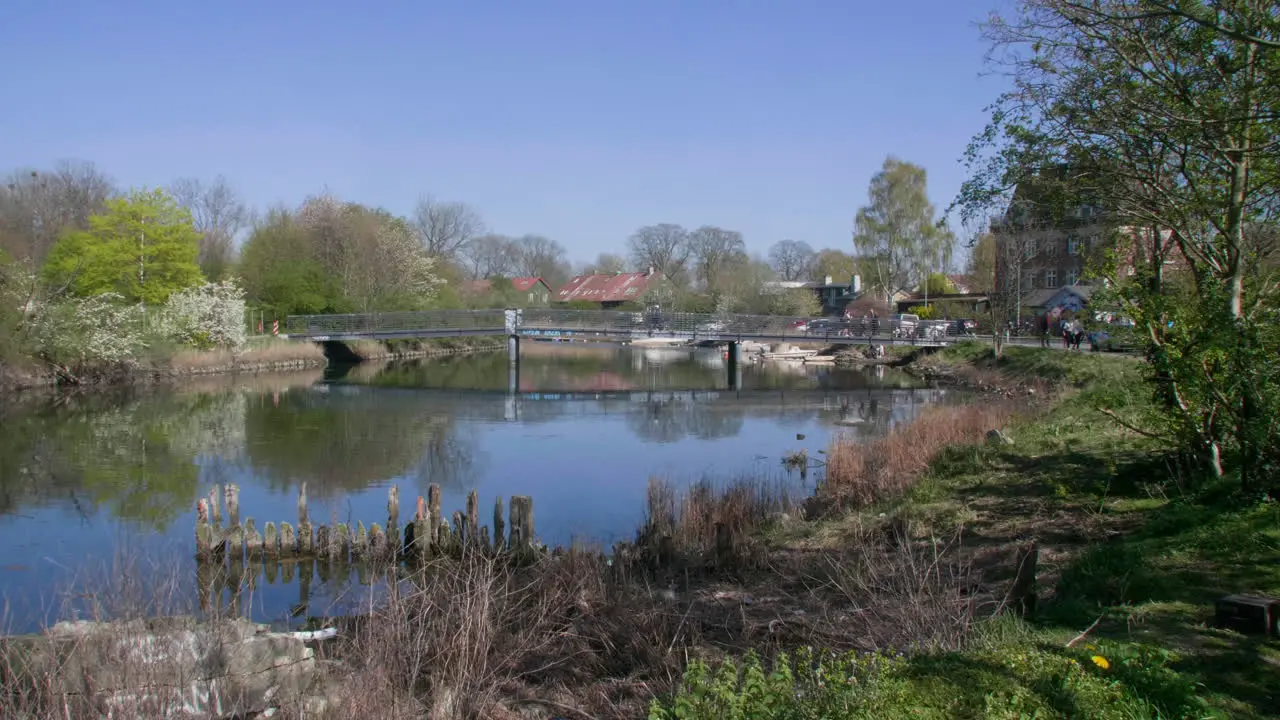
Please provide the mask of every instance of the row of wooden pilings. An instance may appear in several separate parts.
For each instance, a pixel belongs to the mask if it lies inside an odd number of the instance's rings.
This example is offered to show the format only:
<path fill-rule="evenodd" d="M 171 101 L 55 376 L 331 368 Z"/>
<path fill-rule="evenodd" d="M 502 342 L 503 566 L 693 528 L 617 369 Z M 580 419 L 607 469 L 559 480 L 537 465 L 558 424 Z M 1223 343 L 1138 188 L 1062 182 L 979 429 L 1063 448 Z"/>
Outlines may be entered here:
<path fill-rule="evenodd" d="M 313 526 L 308 509 L 307 487 L 305 482 L 299 487 L 297 529 L 288 522 L 266 522 L 260 533 L 252 517 L 241 523 L 238 485 L 216 486 L 197 503 L 196 539 L 197 561 L 202 564 L 249 559 L 379 560 L 405 561 L 457 554 L 466 546 L 494 554 L 531 552 L 535 546 L 532 498 L 525 496 L 511 496 L 505 523 L 502 497 L 495 499 L 491 534 L 490 527 L 479 523 L 479 497 L 474 489 L 467 495 L 466 510 L 452 512 L 452 526 L 442 515 L 440 486 L 431 483 L 426 498 L 418 496 L 413 517 L 400 529 L 400 502 L 398 486 L 389 487 L 386 528 L 374 521 L 367 530 L 361 520 L 354 529 L 347 523 Z M 224 509 L 227 522 L 222 524 Z"/>

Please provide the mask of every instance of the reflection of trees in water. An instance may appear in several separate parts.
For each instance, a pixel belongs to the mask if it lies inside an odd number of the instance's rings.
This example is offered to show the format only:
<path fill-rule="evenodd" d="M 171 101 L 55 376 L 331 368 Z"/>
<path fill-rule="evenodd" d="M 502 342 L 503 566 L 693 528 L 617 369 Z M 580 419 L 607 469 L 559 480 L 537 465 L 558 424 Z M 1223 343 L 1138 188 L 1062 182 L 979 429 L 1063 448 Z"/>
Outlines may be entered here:
<path fill-rule="evenodd" d="M 301 481 L 309 482 L 309 491 L 318 497 L 362 490 L 371 485 L 406 475 L 456 487 L 474 470 L 474 444 L 456 435 L 452 414 L 430 405 L 420 393 L 333 386 L 330 392 L 311 391 L 282 394 L 277 402 L 263 395 L 251 402 L 246 415 L 246 432 L 251 439 L 245 452 L 249 466 L 266 477 L 269 486 L 279 490 L 293 489 Z"/>
<path fill-rule="evenodd" d="M 11 511 L 24 504 L 67 503 L 85 514 L 105 505 L 117 519 L 161 529 L 193 504 L 198 491 L 199 470 L 194 460 L 200 455 L 238 455 L 243 447 L 243 401 L 238 395 L 166 394 L 137 398 L 86 397 L 42 407 L 5 420 L 5 432 L 0 434 L 0 511 Z"/>
<path fill-rule="evenodd" d="M 708 440 L 734 436 L 740 432 L 745 418 L 745 412 L 727 407 L 695 402 L 672 401 L 667 402 L 635 403 L 627 409 L 627 425 L 641 441 L 664 443 L 674 442 L 689 437 Z"/>

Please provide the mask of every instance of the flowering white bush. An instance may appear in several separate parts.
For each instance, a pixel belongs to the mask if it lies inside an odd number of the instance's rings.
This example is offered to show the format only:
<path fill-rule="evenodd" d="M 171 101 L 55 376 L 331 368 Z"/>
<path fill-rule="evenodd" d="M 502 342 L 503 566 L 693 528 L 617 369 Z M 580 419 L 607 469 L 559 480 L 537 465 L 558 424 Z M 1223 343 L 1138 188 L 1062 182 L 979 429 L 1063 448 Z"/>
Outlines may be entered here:
<path fill-rule="evenodd" d="M 156 329 L 165 336 L 185 345 L 201 348 L 219 347 L 236 350 L 242 347 L 246 340 L 244 291 L 233 279 L 216 283 L 209 283 L 172 294 L 162 308 Z"/>
<path fill-rule="evenodd" d="M 34 324 L 34 333 L 40 353 L 52 361 L 67 365 L 84 364 L 90 362 L 120 362 L 130 359 L 146 346 L 143 336 L 142 310 L 140 306 L 124 305 L 122 296 L 112 293 L 83 298 L 72 298 L 41 306 Z"/>

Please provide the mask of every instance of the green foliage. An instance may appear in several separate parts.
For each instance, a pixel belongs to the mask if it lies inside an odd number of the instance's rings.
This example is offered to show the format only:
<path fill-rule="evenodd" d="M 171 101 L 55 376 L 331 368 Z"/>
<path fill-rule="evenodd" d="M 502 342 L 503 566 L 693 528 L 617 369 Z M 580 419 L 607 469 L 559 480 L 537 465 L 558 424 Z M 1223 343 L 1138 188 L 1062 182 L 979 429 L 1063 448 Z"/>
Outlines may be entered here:
<path fill-rule="evenodd" d="M 911 307 L 908 312 L 916 315 L 923 320 L 929 320 L 934 318 L 935 314 L 935 309 L 930 306 L 920 305 Z"/>
<path fill-rule="evenodd" d="M 309 241 L 305 230 L 287 211 L 275 209 L 253 231 L 243 247 L 238 270 L 252 307 L 265 313 L 271 318 L 282 318 L 292 314 L 317 314 L 349 311 L 352 307 L 342 293 L 337 277 L 326 272 L 314 247 Z"/>
<path fill-rule="evenodd" d="M 812 269 L 809 279 L 816 282 L 822 282 L 828 275 L 838 282 L 842 282 L 850 280 L 854 274 L 858 274 L 860 269 L 854 257 L 842 251 L 828 248 L 818 251 L 813 261 Z M 863 281 L 867 282 L 868 276 L 863 272 Z"/>
<path fill-rule="evenodd" d="M 808 289 L 799 289 L 790 289 L 775 293 L 766 293 L 757 310 L 760 314 L 806 317 L 819 316 L 823 310 L 815 293 Z"/>
<path fill-rule="evenodd" d="M 916 292 L 921 294 L 926 293 L 931 296 L 956 293 L 957 289 L 955 285 L 947 275 L 943 273 L 930 273 L 925 280 L 916 288 Z"/>
<path fill-rule="evenodd" d="M 755 655 L 749 653 L 740 664 L 728 660 L 714 670 L 698 659 L 689 664 L 680 691 L 670 701 L 654 701 L 649 716 L 652 720 L 811 719 L 980 718 L 984 719 L 1063 718 L 1089 717 L 1097 720 L 1206 716 L 1205 704 L 1197 698 L 1195 684 L 1171 668 L 1178 655 L 1138 645 L 1106 642 L 1077 649 L 1035 645 L 1023 642 L 991 643 L 962 652 L 916 654 L 908 657 L 879 654 L 832 655 L 803 649 L 792 658 L 781 654 L 767 673 Z"/>
<path fill-rule="evenodd" d="M 865 260 L 872 264 L 867 282 L 883 291 L 887 297 L 896 292 L 910 289 L 935 268 L 949 263 L 954 245 L 954 235 L 935 219 L 936 210 L 928 200 L 926 171 L 920 167 L 890 156 L 872 180 L 869 191 L 869 203 L 857 212 L 854 245 Z"/>
<path fill-rule="evenodd" d="M 204 280 L 197 263 L 199 234 L 192 225 L 190 214 L 162 190 L 135 191 L 127 197 L 108 199 L 104 213 L 90 217 L 88 230 L 70 232 L 55 244 L 43 269 L 44 281 L 55 287 L 67 286 L 83 297 L 113 292 L 129 303 L 161 304 L 174 292 L 200 284 Z"/>

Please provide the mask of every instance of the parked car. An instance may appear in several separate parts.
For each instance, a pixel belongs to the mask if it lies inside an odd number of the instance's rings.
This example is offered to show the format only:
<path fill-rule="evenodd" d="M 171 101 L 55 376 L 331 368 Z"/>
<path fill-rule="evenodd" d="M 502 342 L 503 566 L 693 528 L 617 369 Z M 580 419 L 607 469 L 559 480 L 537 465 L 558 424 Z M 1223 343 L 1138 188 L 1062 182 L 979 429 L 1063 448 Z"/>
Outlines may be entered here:
<path fill-rule="evenodd" d="M 827 336 L 836 335 L 845 335 L 849 334 L 850 328 L 850 323 L 847 319 L 839 318 L 824 318 L 810 321 L 807 326 L 807 334 Z"/>
<path fill-rule="evenodd" d="M 809 322 L 805 320 L 794 320 L 789 323 L 787 327 L 789 332 L 804 333 L 808 331 Z"/>

